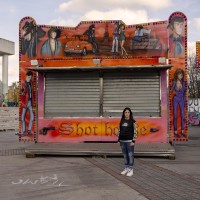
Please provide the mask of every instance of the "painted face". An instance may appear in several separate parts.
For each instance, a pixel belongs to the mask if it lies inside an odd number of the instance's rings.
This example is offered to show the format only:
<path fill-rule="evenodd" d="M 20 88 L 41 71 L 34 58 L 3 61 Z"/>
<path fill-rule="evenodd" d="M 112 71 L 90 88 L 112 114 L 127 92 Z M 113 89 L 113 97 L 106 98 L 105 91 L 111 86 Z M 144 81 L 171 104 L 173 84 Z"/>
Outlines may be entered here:
<path fill-rule="evenodd" d="M 174 32 L 179 35 L 181 35 L 183 30 L 183 24 L 184 26 L 183 22 L 174 22 Z"/>
<path fill-rule="evenodd" d="M 51 38 L 55 39 L 56 37 L 56 32 L 52 31 L 54 32 L 51 32 L 50 36 L 51 34 Z"/>
<path fill-rule="evenodd" d="M 130 118 L 130 111 L 129 110 L 125 110 L 124 115 L 125 113 L 125 118 L 128 119 Z"/>
<path fill-rule="evenodd" d="M 178 79 L 181 80 L 182 80 L 183 76 L 183 74 L 181 73 L 178 74 Z"/>
<path fill-rule="evenodd" d="M 32 40 L 31 39 L 31 33 L 28 33 L 24 38 L 28 41 Z M 26 32 L 25 31 L 25 33 L 26 33 Z"/>
<path fill-rule="evenodd" d="M 28 76 L 27 74 L 26 79 L 26 81 L 29 82 L 31 81 L 32 75 Z"/>

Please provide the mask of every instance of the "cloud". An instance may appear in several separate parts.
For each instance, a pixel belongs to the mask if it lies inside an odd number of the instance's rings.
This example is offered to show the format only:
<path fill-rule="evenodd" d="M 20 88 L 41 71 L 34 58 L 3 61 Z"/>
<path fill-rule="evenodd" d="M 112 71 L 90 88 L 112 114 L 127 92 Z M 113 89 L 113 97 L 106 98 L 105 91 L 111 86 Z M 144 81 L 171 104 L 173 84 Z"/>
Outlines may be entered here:
<path fill-rule="evenodd" d="M 61 12 L 65 12 L 66 11 L 70 12 L 83 13 L 87 12 L 91 10 L 109 10 L 119 8 L 128 8 L 133 10 L 145 7 L 154 10 L 162 9 L 167 8 L 172 4 L 172 0 L 161 0 L 163 1 L 157 0 L 152 1 L 148 0 L 122 0 L 103 0 L 99 1 L 89 0 L 70 0 L 70 1 L 62 3 L 58 6 L 58 10 Z"/>
<path fill-rule="evenodd" d="M 76 18 L 74 19 L 72 18 L 68 20 L 64 20 L 63 18 L 59 17 L 55 19 L 52 19 L 49 23 L 49 24 L 59 26 L 64 26 L 71 27 L 69 26 L 75 27 L 73 26 L 79 25 L 77 24 L 81 21 L 80 20 Z"/>
<path fill-rule="evenodd" d="M 114 10 L 105 12 L 97 11 L 95 10 L 87 12 L 81 19 L 81 21 L 84 20 L 88 21 L 91 20 L 121 20 L 127 24 L 135 24 L 140 23 L 149 22 L 155 19 L 149 19 L 148 16 L 147 12 L 144 10 L 140 10 L 134 11 L 127 9 L 123 9 L 119 8 Z"/>
<path fill-rule="evenodd" d="M 102 11 L 94 10 L 86 12 L 84 15 L 77 15 L 70 18 L 72 19 L 68 20 L 64 20 L 63 18 L 59 17 L 55 19 L 52 19 L 50 22 L 51 25 L 67 26 L 71 26 L 75 27 L 80 21 L 84 21 L 103 20 L 121 20 L 128 25 L 131 24 L 145 23 L 148 22 L 160 21 L 160 19 L 156 18 L 149 18 L 147 12 L 144 10 L 139 10 L 133 11 L 129 9 L 126 9 L 118 8 L 108 11 Z"/>

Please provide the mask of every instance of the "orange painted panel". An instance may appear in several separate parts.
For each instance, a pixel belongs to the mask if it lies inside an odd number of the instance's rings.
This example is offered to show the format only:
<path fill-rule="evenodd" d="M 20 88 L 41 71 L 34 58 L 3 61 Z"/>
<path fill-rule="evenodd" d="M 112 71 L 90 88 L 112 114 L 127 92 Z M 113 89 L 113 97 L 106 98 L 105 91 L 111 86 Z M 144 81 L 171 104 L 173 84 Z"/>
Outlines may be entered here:
<path fill-rule="evenodd" d="M 200 42 L 196 42 L 196 64 L 198 65 L 196 65 L 199 69 L 200 67 Z"/>

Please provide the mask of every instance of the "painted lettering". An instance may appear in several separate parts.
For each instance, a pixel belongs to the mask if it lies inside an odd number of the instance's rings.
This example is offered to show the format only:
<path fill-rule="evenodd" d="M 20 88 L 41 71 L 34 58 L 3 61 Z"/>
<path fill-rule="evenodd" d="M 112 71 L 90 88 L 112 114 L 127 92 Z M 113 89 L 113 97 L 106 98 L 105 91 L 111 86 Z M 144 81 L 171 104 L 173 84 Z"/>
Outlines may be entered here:
<path fill-rule="evenodd" d="M 91 135 L 92 133 L 92 128 L 89 126 L 85 128 L 85 134 L 87 135 Z"/>
<path fill-rule="evenodd" d="M 69 135 L 73 133 L 74 129 L 72 125 L 73 124 L 69 122 L 67 123 L 62 123 L 60 127 L 59 128 L 59 134 L 62 135 Z"/>
<path fill-rule="evenodd" d="M 96 125 L 93 127 L 94 131 L 94 135 L 97 135 L 98 133 L 97 134 L 96 130 L 98 127 Z"/>
<path fill-rule="evenodd" d="M 113 134 L 112 128 L 109 126 L 107 125 L 110 123 L 105 123 L 105 135 L 110 136 Z"/>
<path fill-rule="evenodd" d="M 78 125 L 81 123 L 77 123 L 76 126 L 76 135 L 81 136 L 82 136 L 84 132 L 83 128 Z"/>
<path fill-rule="evenodd" d="M 142 136 L 143 135 L 147 134 L 147 130 L 144 125 L 143 127 L 139 128 L 139 132 Z"/>
<path fill-rule="evenodd" d="M 111 127 L 108 122 L 106 123 L 105 124 L 105 135 L 109 136 L 116 135 L 117 137 L 119 130 L 119 128 L 117 127 Z"/>

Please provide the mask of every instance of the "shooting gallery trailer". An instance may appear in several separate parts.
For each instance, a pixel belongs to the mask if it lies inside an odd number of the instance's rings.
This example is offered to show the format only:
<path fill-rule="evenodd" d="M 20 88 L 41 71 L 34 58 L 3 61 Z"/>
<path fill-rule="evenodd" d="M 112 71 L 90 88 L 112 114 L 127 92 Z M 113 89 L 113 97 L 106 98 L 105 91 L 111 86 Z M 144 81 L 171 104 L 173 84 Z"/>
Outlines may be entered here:
<path fill-rule="evenodd" d="M 77 142 L 117 142 L 118 125 L 123 109 L 127 106 L 131 108 L 138 125 L 138 136 L 137 143 L 168 143 L 174 141 L 186 141 L 188 137 L 187 82 L 187 19 L 183 13 L 175 12 L 169 16 L 169 20 L 135 25 L 127 25 L 118 20 L 100 21 L 82 21 L 75 27 L 69 27 L 38 25 L 32 17 L 26 17 L 21 20 L 19 26 L 20 52 L 20 104 L 19 137 L 20 141 L 34 141 L 40 143 L 51 143 L 60 142 L 64 143 Z"/>

